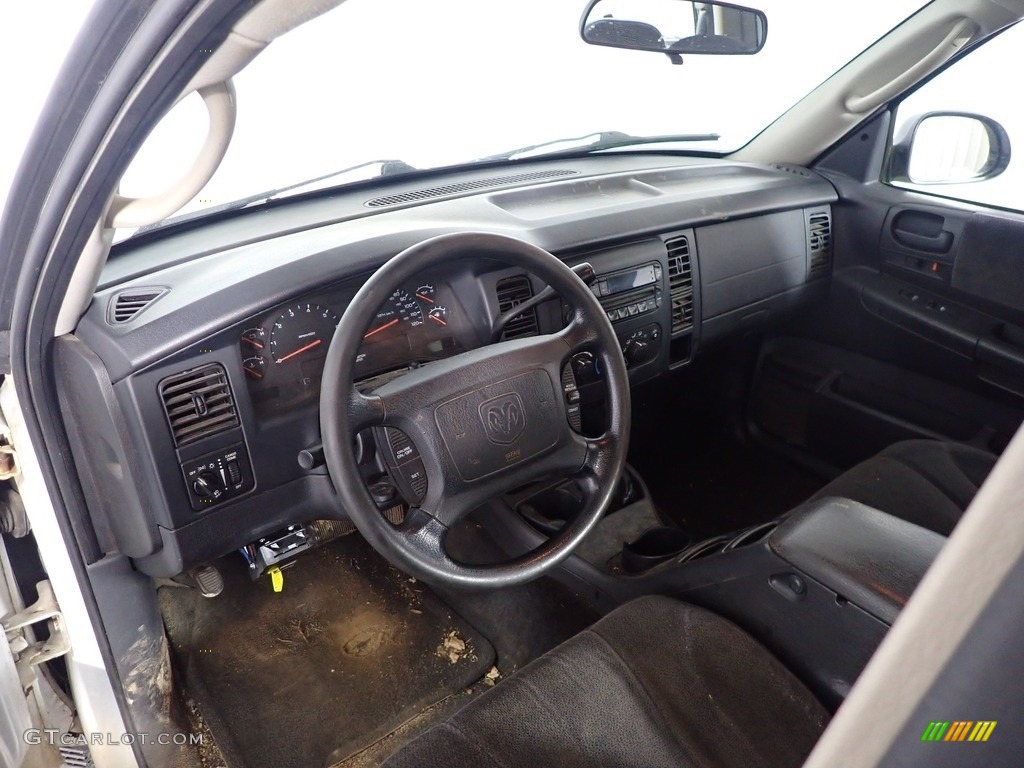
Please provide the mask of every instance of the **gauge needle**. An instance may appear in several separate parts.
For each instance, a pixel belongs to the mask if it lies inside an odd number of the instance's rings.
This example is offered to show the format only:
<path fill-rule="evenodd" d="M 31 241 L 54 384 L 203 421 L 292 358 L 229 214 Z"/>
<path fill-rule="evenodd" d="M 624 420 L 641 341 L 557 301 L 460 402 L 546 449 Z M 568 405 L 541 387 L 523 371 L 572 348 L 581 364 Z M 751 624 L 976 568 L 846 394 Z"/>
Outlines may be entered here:
<path fill-rule="evenodd" d="M 253 346 L 255 349 L 260 350 L 264 349 L 264 344 L 257 341 L 253 339 L 247 337 L 243 337 L 243 340 Z"/>
<path fill-rule="evenodd" d="M 245 365 L 244 369 L 247 373 L 254 377 L 259 378 L 263 378 L 263 373 L 256 369 L 246 366 Z"/>
<path fill-rule="evenodd" d="M 430 303 L 430 304 L 434 304 L 435 303 L 433 299 L 428 296 L 421 293 L 416 293 L 416 296 L 421 299 Z"/>
<path fill-rule="evenodd" d="M 435 315 L 428 315 L 429 318 L 438 324 L 442 326 L 447 326 L 447 322 L 442 318 Z"/>
<path fill-rule="evenodd" d="M 300 354 L 316 347 L 320 345 L 322 341 L 321 339 L 317 339 L 309 343 L 275 361 L 278 365 Z"/>
<path fill-rule="evenodd" d="M 364 339 L 370 338 L 372 336 L 378 333 L 399 323 L 399 318 L 393 318 L 393 319 L 373 330 L 368 332 L 364 335 Z"/>

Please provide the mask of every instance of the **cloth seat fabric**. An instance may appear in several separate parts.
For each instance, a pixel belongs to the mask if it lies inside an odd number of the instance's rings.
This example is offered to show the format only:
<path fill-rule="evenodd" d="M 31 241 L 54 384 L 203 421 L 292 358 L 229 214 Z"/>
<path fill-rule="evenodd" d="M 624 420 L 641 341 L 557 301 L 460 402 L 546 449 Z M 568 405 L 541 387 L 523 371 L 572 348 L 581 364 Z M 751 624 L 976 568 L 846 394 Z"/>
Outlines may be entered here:
<path fill-rule="evenodd" d="M 385 764 L 389 768 L 440 766 L 447 768 L 538 768 L 542 766 L 578 767 L 681 768 L 698 767 L 787 768 L 801 765 L 827 723 L 828 713 L 809 691 L 772 655 L 733 623 L 705 610 L 665 597 L 644 597 L 627 604 L 532 663 L 392 755 Z"/>
<path fill-rule="evenodd" d="M 896 443 L 839 476 L 814 495 L 811 500 L 829 497 L 849 498 L 944 535 L 949 535 L 998 459 L 986 451 L 955 443 L 932 440 L 911 440 Z"/>

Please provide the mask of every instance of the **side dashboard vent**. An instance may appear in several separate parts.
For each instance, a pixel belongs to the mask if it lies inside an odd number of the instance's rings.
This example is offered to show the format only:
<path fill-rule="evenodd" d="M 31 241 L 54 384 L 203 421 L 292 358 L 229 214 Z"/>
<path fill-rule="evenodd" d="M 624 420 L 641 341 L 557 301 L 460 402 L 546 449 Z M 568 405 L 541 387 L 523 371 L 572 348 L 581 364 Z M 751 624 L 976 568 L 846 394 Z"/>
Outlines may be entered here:
<path fill-rule="evenodd" d="M 831 261 L 832 247 L 831 218 L 829 209 L 810 211 L 807 216 L 808 250 L 808 273 L 810 279 L 827 274 Z"/>
<path fill-rule="evenodd" d="M 108 307 L 108 322 L 112 324 L 123 324 L 135 319 L 141 312 L 166 293 L 168 289 L 159 287 L 143 287 L 126 290 L 118 293 L 110 300 Z"/>
<path fill-rule="evenodd" d="M 364 202 L 367 207 L 376 208 L 448 196 L 456 194 L 497 188 L 513 184 L 576 175 L 579 171 L 568 169 L 554 169 L 550 170 L 500 176 L 427 188 L 375 198 Z"/>
<path fill-rule="evenodd" d="M 689 238 L 684 235 L 670 239 L 665 242 L 668 258 L 668 270 L 671 304 L 672 332 L 673 335 L 693 328 L 694 303 L 692 271 Z"/>
<path fill-rule="evenodd" d="M 219 364 L 211 364 L 168 377 L 160 382 L 159 391 L 175 443 L 179 447 L 219 433 L 238 425 L 239 421 L 225 369 Z"/>
<path fill-rule="evenodd" d="M 532 287 L 528 277 L 522 275 L 500 279 L 495 287 L 499 306 L 499 315 L 503 315 L 514 307 L 530 299 L 533 295 Z M 502 338 L 506 340 L 535 336 L 539 334 L 539 325 L 535 308 L 511 319 L 506 326 Z"/>

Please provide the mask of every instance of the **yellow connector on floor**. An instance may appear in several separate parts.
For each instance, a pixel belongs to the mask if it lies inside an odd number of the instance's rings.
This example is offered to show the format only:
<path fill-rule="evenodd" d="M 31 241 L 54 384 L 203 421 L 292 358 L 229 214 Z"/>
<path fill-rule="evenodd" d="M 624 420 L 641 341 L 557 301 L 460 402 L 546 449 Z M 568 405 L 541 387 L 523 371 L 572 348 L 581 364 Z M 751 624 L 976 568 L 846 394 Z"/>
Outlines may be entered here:
<path fill-rule="evenodd" d="M 274 592 L 279 593 L 283 591 L 284 579 L 283 573 L 280 567 L 275 565 L 271 567 L 267 570 L 267 574 L 269 575 Z"/>

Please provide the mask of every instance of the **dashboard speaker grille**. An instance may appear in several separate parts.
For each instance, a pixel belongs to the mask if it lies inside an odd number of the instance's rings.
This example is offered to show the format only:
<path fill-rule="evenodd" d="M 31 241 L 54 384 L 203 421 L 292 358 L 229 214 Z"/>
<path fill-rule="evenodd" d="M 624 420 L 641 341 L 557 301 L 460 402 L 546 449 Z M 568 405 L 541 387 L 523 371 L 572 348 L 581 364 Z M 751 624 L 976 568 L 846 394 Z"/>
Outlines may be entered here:
<path fill-rule="evenodd" d="M 426 188 L 403 193 L 375 198 L 367 201 L 365 205 L 372 208 L 383 207 L 415 201 L 504 186 L 517 183 L 576 175 L 579 171 L 568 169 L 554 169 L 543 171 L 493 177 L 478 180 Z"/>
<path fill-rule="evenodd" d="M 160 394 L 176 446 L 181 446 L 219 433 L 238 425 L 239 421 L 225 370 L 220 364 L 211 364 L 168 377 L 159 383 Z"/>
<path fill-rule="evenodd" d="M 831 260 L 832 241 L 831 232 L 831 217 L 828 209 L 810 211 L 807 215 L 808 249 L 809 258 L 808 267 L 808 273 L 810 277 L 816 277 L 827 273 Z"/>
<path fill-rule="evenodd" d="M 671 304 L 672 330 L 673 335 L 693 328 L 694 302 L 690 250 L 688 237 L 684 235 L 669 239 L 665 242 L 668 258 L 668 270 Z"/>
<path fill-rule="evenodd" d="M 118 293 L 112 298 L 108 306 L 108 321 L 112 324 L 123 324 L 132 320 L 151 304 L 167 292 L 167 288 L 154 287 L 150 288 L 135 288 Z"/>
<path fill-rule="evenodd" d="M 526 275 L 518 275 L 499 280 L 496 286 L 496 292 L 499 305 L 499 315 L 503 315 L 514 307 L 533 297 L 532 285 Z M 508 322 L 501 338 L 505 340 L 535 336 L 540 332 L 535 307 L 514 318 Z"/>

